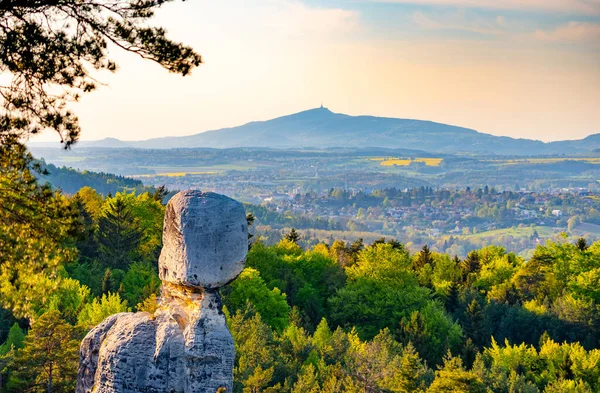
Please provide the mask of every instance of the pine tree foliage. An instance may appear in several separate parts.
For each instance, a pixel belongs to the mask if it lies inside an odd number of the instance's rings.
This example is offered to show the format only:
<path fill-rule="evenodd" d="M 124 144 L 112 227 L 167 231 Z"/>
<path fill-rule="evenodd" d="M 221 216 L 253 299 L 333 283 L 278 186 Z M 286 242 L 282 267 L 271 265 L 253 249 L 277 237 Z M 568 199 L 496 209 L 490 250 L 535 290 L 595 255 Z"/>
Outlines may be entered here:
<path fill-rule="evenodd" d="M 295 228 L 291 228 L 290 232 L 288 232 L 285 236 L 284 234 L 284 239 L 285 239 L 292 242 L 297 244 L 300 239 L 300 235 L 296 230 Z"/>
<path fill-rule="evenodd" d="M 26 337 L 24 348 L 17 351 L 13 362 L 9 367 L 14 370 L 12 383 L 14 391 L 39 392 L 74 392 L 78 363 L 78 350 L 81 337 L 77 330 L 62 319 L 59 311 L 53 310 L 40 316 Z"/>
<path fill-rule="evenodd" d="M 434 261 L 431 250 L 427 244 L 424 244 L 421 250 L 416 256 L 413 263 L 415 270 L 418 270 L 423 268 L 424 266 L 429 265 L 433 265 Z"/>
<path fill-rule="evenodd" d="M 118 68 L 109 55 L 109 47 L 115 47 L 155 62 L 171 72 L 186 75 L 201 62 L 201 57 L 189 47 L 169 40 L 164 29 L 150 26 L 148 22 L 158 7 L 170 0 L 95 0 L 83 2 L 75 0 L 3 0 L 0 4 L 0 42 L 3 49 L 0 53 L 0 73 L 10 76 L 10 83 L 0 86 L 0 141 L 4 144 L 10 135 L 26 136 L 48 129 L 56 130 L 66 148 L 78 140 L 80 129 L 77 118 L 67 107 L 67 103 L 79 100 L 82 93 L 93 91 L 99 84 L 96 73 L 102 70 L 113 72 Z"/>
<path fill-rule="evenodd" d="M 23 347 L 25 338 L 25 334 L 18 324 L 14 323 L 11 327 L 9 331 L 7 339 L 0 347 L 0 356 L 6 355 L 10 351 L 19 349 Z"/>
<path fill-rule="evenodd" d="M 116 198 L 111 198 L 106 206 L 98 224 L 98 233 L 99 249 L 103 256 L 103 260 L 107 266 L 124 269 L 137 259 L 136 252 L 143 236 L 143 233 L 138 219 L 136 218 L 131 209 L 125 202 L 123 198 L 117 196 Z"/>

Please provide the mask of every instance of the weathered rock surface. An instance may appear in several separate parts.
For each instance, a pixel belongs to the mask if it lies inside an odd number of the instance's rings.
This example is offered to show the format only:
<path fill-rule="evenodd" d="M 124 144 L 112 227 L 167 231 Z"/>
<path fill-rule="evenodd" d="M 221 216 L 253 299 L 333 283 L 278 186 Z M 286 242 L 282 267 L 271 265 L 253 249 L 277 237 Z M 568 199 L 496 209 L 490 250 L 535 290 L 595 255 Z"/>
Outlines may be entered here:
<path fill-rule="evenodd" d="M 227 392 L 233 392 L 233 364 L 235 355 L 233 341 L 221 309 L 221 302 L 216 288 L 234 279 L 243 270 L 247 249 L 247 228 L 244 209 L 238 202 L 217 194 L 188 191 L 177 194 L 169 203 L 165 220 L 164 243 L 159 264 L 163 283 L 159 307 L 154 316 L 147 313 L 124 313 L 113 315 L 91 330 L 81 344 L 81 356 L 76 393 L 163 393 L 216 393 L 220 388 Z"/>
<path fill-rule="evenodd" d="M 163 238 L 163 247 L 159 260 L 159 274 L 162 281 L 205 288 L 215 288 L 223 286 L 238 276 L 244 267 L 247 251 L 247 224 L 244 208 L 239 202 L 219 194 L 189 190 L 178 193 L 170 200 L 166 210 Z"/>

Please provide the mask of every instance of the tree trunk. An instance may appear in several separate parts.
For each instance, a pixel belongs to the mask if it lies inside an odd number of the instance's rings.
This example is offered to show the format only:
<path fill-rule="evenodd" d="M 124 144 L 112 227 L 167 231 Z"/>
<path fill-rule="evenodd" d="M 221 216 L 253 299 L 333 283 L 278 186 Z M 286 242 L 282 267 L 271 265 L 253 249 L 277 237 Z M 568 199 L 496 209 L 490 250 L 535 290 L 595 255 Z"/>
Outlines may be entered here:
<path fill-rule="evenodd" d="M 47 393 L 51 393 L 52 391 L 52 384 L 53 368 L 51 364 L 49 371 L 48 386 Z"/>

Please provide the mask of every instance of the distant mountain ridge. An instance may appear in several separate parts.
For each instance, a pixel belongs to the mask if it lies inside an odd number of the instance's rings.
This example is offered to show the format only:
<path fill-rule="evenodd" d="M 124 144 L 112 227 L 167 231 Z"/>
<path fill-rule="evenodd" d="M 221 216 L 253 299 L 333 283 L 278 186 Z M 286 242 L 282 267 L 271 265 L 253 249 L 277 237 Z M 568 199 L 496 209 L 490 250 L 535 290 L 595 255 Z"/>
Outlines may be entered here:
<path fill-rule="evenodd" d="M 368 116 L 353 116 L 335 113 L 324 107 L 313 109 L 265 121 L 255 121 L 240 126 L 209 131 L 188 136 L 154 138 L 142 141 L 125 142 L 112 138 L 91 142 L 80 142 L 80 146 L 93 147 L 126 147 L 156 149 L 209 147 L 214 148 L 254 147 L 269 148 L 320 148 L 343 147 L 348 148 L 379 147 L 412 149 L 443 153 L 497 154 L 510 155 L 555 154 L 582 154 L 600 148 L 600 134 L 591 135 L 581 140 L 544 143 L 540 141 L 527 139 L 518 139 L 481 133 L 471 129 L 428 121 Z"/>

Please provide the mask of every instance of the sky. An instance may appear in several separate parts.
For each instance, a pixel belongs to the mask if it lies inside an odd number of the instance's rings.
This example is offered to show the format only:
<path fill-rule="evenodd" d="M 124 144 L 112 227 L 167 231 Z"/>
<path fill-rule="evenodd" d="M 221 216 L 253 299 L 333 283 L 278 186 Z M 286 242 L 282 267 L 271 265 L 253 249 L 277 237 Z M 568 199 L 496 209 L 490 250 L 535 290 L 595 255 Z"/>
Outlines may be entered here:
<path fill-rule="evenodd" d="M 112 52 L 119 65 L 118 73 L 97 76 L 107 85 L 85 97 L 73 106 L 82 124 L 82 140 L 94 140 L 111 137 L 127 140 L 139 140 L 165 136 L 185 135 L 277 117 L 324 105 L 334 112 L 429 120 L 471 128 L 490 134 L 544 140 L 578 139 L 600 132 L 600 0 L 230 0 L 226 1 L 190 0 L 176 1 L 163 6 L 152 22 L 167 28 L 170 38 L 191 46 L 203 56 L 203 64 L 186 77 L 170 74 L 155 64 L 118 51 Z M 56 140 L 56 136 L 46 133 L 35 141 Z"/>

